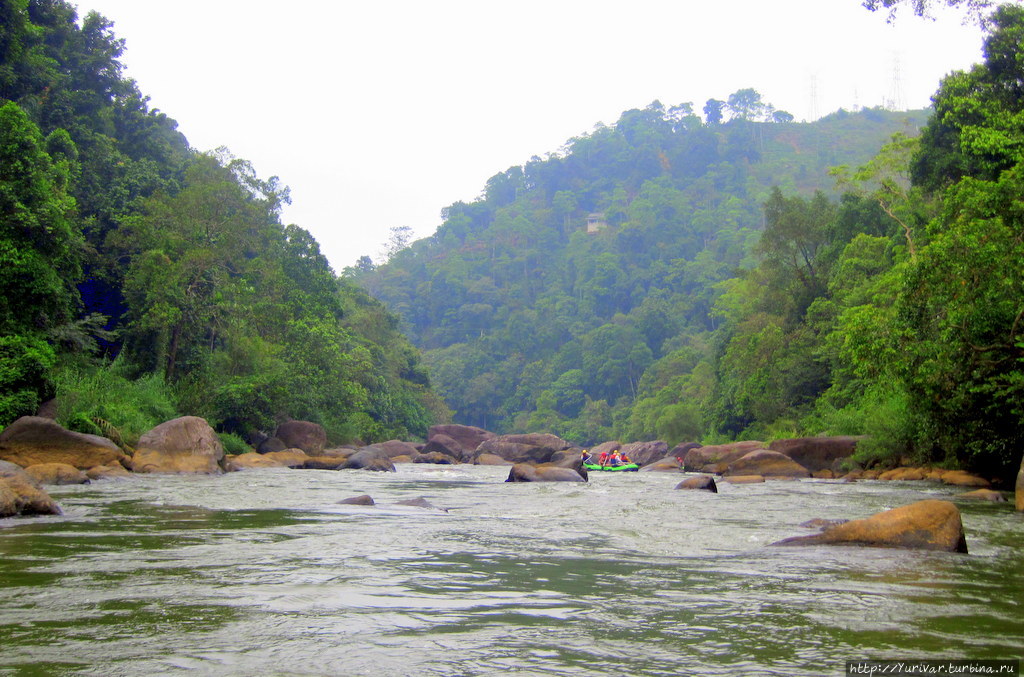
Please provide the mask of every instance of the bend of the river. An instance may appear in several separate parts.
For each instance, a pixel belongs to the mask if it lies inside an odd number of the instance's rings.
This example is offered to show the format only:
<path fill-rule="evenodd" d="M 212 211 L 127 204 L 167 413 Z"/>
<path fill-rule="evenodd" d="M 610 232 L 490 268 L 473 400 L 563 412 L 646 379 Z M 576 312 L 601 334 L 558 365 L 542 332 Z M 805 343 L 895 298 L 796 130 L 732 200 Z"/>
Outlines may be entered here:
<path fill-rule="evenodd" d="M 484 675 L 843 675 L 846 661 L 872 658 L 1015 659 L 1024 654 L 1024 517 L 1009 505 L 959 501 L 970 554 L 846 547 L 773 548 L 770 542 L 809 532 L 799 524 L 813 518 L 858 518 L 926 498 L 951 498 L 962 490 L 920 482 L 781 481 L 750 485 L 720 485 L 720 493 L 673 490 L 680 473 L 592 473 L 590 483 L 504 483 L 507 467 L 400 465 L 397 473 L 259 469 L 220 476 L 151 476 L 50 489 L 66 513 L 60 517 L 0 520 L 0 675 L 382 675 L 439 676 Z M 339 500 L 367 492 L 377 501 L 373 508 L 337 504 Z M 449 512 L 393 504 L 420 496 Z"/>

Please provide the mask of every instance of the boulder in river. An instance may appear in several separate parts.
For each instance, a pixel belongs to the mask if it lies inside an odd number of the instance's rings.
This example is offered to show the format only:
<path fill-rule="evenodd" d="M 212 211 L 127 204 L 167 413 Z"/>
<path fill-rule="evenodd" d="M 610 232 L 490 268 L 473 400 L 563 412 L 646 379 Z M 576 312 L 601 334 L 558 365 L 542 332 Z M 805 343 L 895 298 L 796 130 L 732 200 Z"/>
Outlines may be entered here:
<path fill-rule="evenodd" d="M 50 418 L 26 416 L 18 419 L 6 427 L 0 434 L 0 459 L 12 462 L 23 467 L 43 463 L 64 463 L 83 470 L 99 465 L 127 464 L 128 456 L 108 438 L 67 430 Z"/>
<path fill-rule="evenodd" d="M 89 482 L 87 475 L 73 466 L 63 463 L 43 463 L 26 467 L 25 472 L 36 482 L 43 485 L 63 485 L 84 484 Z"/>
<path fill-rule="evenodd" d="M 467 458 L 467 454 L 459 442 L 453 438 L 442 433 L 437 433 L 418 451 L 423 454 L 440 453 L 449 456 L 456 462 L 462 462 Z M 468 458 L 472 459 L 472 452 L 468 452 Z M 415 459 L 415 454 L 409 453 L 407 454 Z"/>
<path fill-rule="evenodd" d="M 225 465 L 227 469 L 233 471 L 249 469 L 284 467 L 284 463 L 276 459 L 270 454 L 263 454 L 255 452 L 249 452 L 241 454 L 226 457 Z"/>
<path fill-rule="evenodd" d="M 784 546 L 815 545 L 844 545 L 937 550 L 953 552 L 968 553 L 960 512 L 954 504 L 948 501 L 929 499 L 879 513 L 864 519 L 854 520 L 826 528 L 819 534 L 788 538 L 773 544 Z"/>
<path fill-rule="evenodd" d="M 947 471 L 942 476 L 942 482 L 948 485 L 965 487 L 986 488 L 990 488 L 990 482 L 984 478 L 962 470 Z"/>
<path fill-rule="evenodd" d="M 692 448 L 683 457 L 684 470 L 691 472 L 706 472 L 713 471 L 707 466 L 720 466 L 722 471 L 731 462 L 754 450 L 764 448 L 764 443 L 757 441 L 742 441 L 733 443 Z"/>
<path fill-rule="evenodd" d="M 289 448 L 298 448 L 310 455 L 319 455 L 325 449 L 327 440 L 325 429 L 319 424 L 309 421 L 291 420 L 280 424 L 275 432 L 274 437 L 279 439 Z"/>
<path fill-rule="evenodd" d="M 391 472 L 396 472 L 395 466 L 383 450 L 371 446 L 361 449 L 350 455 L 338 469 L 356 469 L 372 471 Z"/>
<path fill-rule="evenodd" d="M 381 449 L 391 459 L 401 456 L 415 458 L 420 451 L 417 446 L 411 443 L 398 440 L 388 440 L 388 441 L 372 444 L 371 447 Z"/>
<path fill-rule="evenodd" d="M 819 436 L 813 437 L 782 439 L 772 441 L 767 448 L 784 454 L 811 472 L 823 470 L 836 470 L 840 462 L 848 458 L 855 452 L 857 444 L 863 438 L 858 436 Z"/>
<path fill-rule="evenodd" d="M 785 455 L 781 453 L 764 449 L 752 451 L 733 461 L 729 464 L 725 475 L 760 475 L 764 477 L 782 477 L 795 478 L 810 477 L 808 470 Z"/>
<path fill-rule="evenodd" d="M 687 478 L 676 485 L 675 489 L 680 490 L 686 489 L 695 490 L 705 490 L 714 493 L 719 493 L 713 476 L 709 475 L 703 475 L 701 476 Z"/>
<path fill-rule="evenodd" d="M 38 484 L 32 477 L 16 464 L 0 461 L 0 517 L 9 517 L 19 515 L 59 515 L 63 513 L 57 504 Z"/>
<path fill-rule="evenodd" d="M 976 500 L 992 502 L 999 502 L 1003 503 L 1008 501 L 1000 491 L 988 489 L 978 489 L 956 496 L 960 499 Z"/>
<path fill-rule="evenodd" d="M 545 433 L 533 433 L 529 434 L 521 434 L 505 435 L 487 440 L 480 444 L 476 451 L 475 456 L 485 453 L 494 454 L 514 463 L 544 463 L 550 461 L 554 453 L 560 451 L 572 448 L 571 444 L 554 435 Z"/>
<path fill-rule="evenodd" d="M 418 498 L 400 500 L 395 502 L 396 505 L 415 507 L 423 508 L 428 510 L 444 512 L 447 513 L 448 509 L 438 507 L 429 502 L 426 498 L 422 497 L 416 497 Z"/>
<path fill-rule="evenodd" d="M 440 424 L 432 426 L 428 429 L 427 439 L 428 445 L 437 435 L 443 435 L 456 441 L 462 450 L 467 454 L 471 454 L 485 441 L 497 436 L 493 433 L 477 427 L 455 424 Z"/>
<path fill-rule="evenodd" d="M 682 465 L 678 458 L 672 456 L 668 456 L 659 460 L 653 462 L 640 468 L 640 472 L 666 472 L 679 473 L 682 469 Z"/>
<path fill-rule="evenodd" d="M 365 494 L 357 496 L 351 497 L 338 501 L 338 504 L 342 504 L 366 506 L 371 506 L 375 505 L 374 499 L 368 495 Z"/>
<path fill-rule="evenodd" d="M 447 454 L 437 451 L 431 451 L 418 454 L 412 461 L 414 463 L 439 464 L 446 465 L 456 464 L 457 460 L 453 457 Z"/>
<path fill-rule="evenodd" d="M 115 466 L 96 466 L 87 470 L 85 474 L 91 481 L 111 479 L 123 479 L 131 477 L 133 475 L 120 464 Z"/>
<path fill-rule="evenodd" d="M 588 479 L 575 470 L 568 468 L 541 465 L 537 466 L 527 463 L 518 463 L 512 466 L 506 482 L 584 482 Z"/>
<path fill-rule="evenodd" d="M 185 416 L 162 423 L 146 433 L 140 438 L 131 462 L 134 472 L 150 473 L 216 474 L 222 472 L 221 464 L 225 456 L 222 444 L 214 431 L 202 417 Z"/>
<path fill-rule="evenodd" d="M 765 479 L 762 475 L 758 475 L 735 475 L 722 477 L 728 484 L 747 484 L 764 483 Z"/>
<path fill-rule="evenodd" d="M 628 456 L 631 461 L 642 466 L 649 464 L 664 458 L 668 455 L 669 448 L 667 443 L 656 439 L 655 441 L 639 442 L 623 445 L 619 452 Z"/>
<path fill-rule="evenodd" d="M 291 468 L 302 468 L 309 461 L 310 457 L 306 452 L 298 448 L 290 448 L 285 450 L 266 453 L 264 457 L 277 462 L 284 466 Z"/>
<path fill-rule="evenodd" d="M 514 464 L 495 454 L 483 453 L 476 456 L 473 461 L 476 465 L 488 465 L 509 466 Z"/>

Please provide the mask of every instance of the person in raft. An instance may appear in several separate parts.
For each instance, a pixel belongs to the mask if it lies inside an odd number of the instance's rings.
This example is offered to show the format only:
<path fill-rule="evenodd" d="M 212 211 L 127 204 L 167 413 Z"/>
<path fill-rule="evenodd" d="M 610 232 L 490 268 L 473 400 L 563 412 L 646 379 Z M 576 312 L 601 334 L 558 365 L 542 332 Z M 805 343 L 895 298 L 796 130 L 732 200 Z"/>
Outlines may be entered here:
<path fill-rule="evenodd" d="M 582 464 L 588 464 L 592 463 L 592 456 L 588 450 L 584 449 L 582 452 Z"/>
<path fill-rule="evenodd" d="M 607 465 L 613 467 L 618 466 L 622 464 L 622 461 L 619 450 L 615 450 L 611 455 L 608 461 Z"/>
<path fill-rule="evenodd" d="M 603 467 L 607 464 L 608 458 L 608 452 L 603 450 L 600 454 L 598 464 Z"/>

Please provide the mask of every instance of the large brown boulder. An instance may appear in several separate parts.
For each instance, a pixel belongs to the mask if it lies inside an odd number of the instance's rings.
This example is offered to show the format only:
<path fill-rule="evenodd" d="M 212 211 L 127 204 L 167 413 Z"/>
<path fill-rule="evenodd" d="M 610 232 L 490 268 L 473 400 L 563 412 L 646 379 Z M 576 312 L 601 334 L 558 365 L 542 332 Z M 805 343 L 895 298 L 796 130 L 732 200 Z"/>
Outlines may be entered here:
<path fill-rule="evenodd" d="M 419 454 L 411 462 L 419 464 L 436 464 L 449 465 L 458 463 L 456 459 L 449 455 L 438 451 L 432 451 Z"/>
<path fill-rule="evenodd" d="M 243 454 L 228 456 L 225 461 L 225 465 L 228 470 L 235 471 L 248 469 L 277 468 L 284 467 L 284 463 L 277 460 L 269 454 L 263 454 L 256 452 L 248 452 Z"/>
<path fill-rule="evenodd" d="M 958 470 L 946 472 L 942 476 L 942 483 L 954 486 L 982 488 L 990 488 L 990 482 L 983 478 L 965 471 Z"/>
<path fill-rule="evenodd" d="M 83 470 L 98 465 L 126 464 L 129 458 L 110 440 L 106 438 L 67 430 L 50 418 L 27 416 L 18 419 L 5 428 L 0 435 L 0 459 L 15 463 L 23 467 L 43 463 L 64 463 Z"/>
<path fill-rule="evenodd" d="M 967 547 L 960 514 L 956 506 L 948 501 L 929 499 L 880 513 L 864 519 L 854 520 L 827 528 L 819 534 L 785 539 L 772 545 L 857 545 L 861 546 L 923 549 L 967 553 Z"/>
<path fill-rule="evenodd" d="M 682 465 L 678 458 L 670 455 L 640 468 L 640 472 L 670 472 L 677 473 L 682 471 Z"/>
<path fill-rule="evenodd" d="M 267 458 L 277 462 L 284 466 L 291 468 L 302 468 L 312 458 L 307 453 L 298 448 L 288 448 L 290 449 L 263 454 L 264 458 Z"/>
<path fill-rule="evenodd" d="M 589 450 L 593 458 L 597 459 L 603 451 L 609 453 L 621 449 L 622 445 L 619 441 L 606 441 L 594 447 Z"/>
<path fill-rule="evenodd" d="M 555 452 L 570 449 L 572 445 L 558 437 L 554 435 L 542 433 L 506 435 L 484 441 L 476 448 L 475 457 L 485 453 L 494 454 L 514 463 L 544 463 L 550 461 Z"/>
<path fill-rule="evenodd" d="M 385 442 L 375 443 L 369 446 L 383 450 L 387 456 L 392 459 L 399 456 L 404 456 L 415 457 L 419 451 L 416 445 L 411 443 L 398 440 L 390 440 Z"/>
<path fill-rule="evenodd" d="M 1015 486 L 1015 507 L 1017 511 L 1024 511 L 1024 457 L 1022 457 L 1021 465 L 1017 475 Z"/>
<path fill-rule="evenodd" d="M 1005 496 L 999 491 L 983 488 L 961 494 L 956 497 L 960 499 L 976 500 L 992 502 L 1007 502 Z"/>
<path fill-rule="evenodd" d="M 481 453 L 475 457 L 473 462 L 478 465 L 499 466 L 504 466 L 513 465 L 513 463 L 495 454 L 485 453 Z"/>
<path fill-rule="evenodd" d="M 764 448 L 764 443 L 757 441 L 742 441 L 720 445 L 712 445 L 689 449 L 683 458 L 684 470 L 691 472 L 702 472 L 709 466 L 722 466 L 707 470 L 719 472 L 724 469 L 730 463 L 751 451 Z"/>
<path fill-rule="evenodd" d="M 217 474 L 221 472 L 224 459 L 223 447 L 215 432 L 203 418 L 187 416 L 171 420 L 157 426 L 141 437 L 131 461 L 131 467 L 135 472 L 149 473 Z"/>
<path fill-rule="evenodd" d="M 588 479 L 573 469 L 554 466 L 537 466 L 527 463 L 518 463 L 512 466 L 506 482 L 584 482 Z"/>
<path fill-rule="evenodd" d="M 370 446 L 359 450 L 347 457 L 343 464 L 341 464 L 337 469 L 356 469 L 372 471 L 392 472 L 396 472 L 395 466 L 387 455 L 383 450 Z"/>
<path fill-rule="evenodd" d="M 436 435 L 444 435 L 456 441 L 462 449 L 468 454 L 472 453 L 485 441 L 497 436 L 493 433 L 477 427 L 453 424 L 432 425 L 428 430 L 427 440 L 428 444 Z"/>
<path fill-rule="evenodd" d="M 668 454 L 669 448 L 666 442 L 658 440 L 659 441 L 638 442 L 627 444 L 620 449 L 620 453 L 627 455 L 630 460 L 639 465 L 643 466 L 665 458 Z"/>
<path fill-rule="evenodd" d="M 688 452 L 693 449 L 698 449 L 702 447 L 701 443 L 693 442 L 688 442 L 684 443 L 680 443 L 673 447 L 668 453 L 668 457 L 679 459 L 680 464 Z"/>
<path fill-rule="evenodd" d="M 321 456 L 310 456 L 303 466 L 306 469 L 331 470 L 338 470 L 346 462 L 347 457 L 332 455 L 323 455 Z"/>
<path fill-rule="evenodd" d="M 32 480 L 30 476 L 23 472 L 16 472 L 0 469 L 0 517 L 10 517 L 18 515 L 61 515 L 61 510 L 54 500 Z"/>
<path fill-rule="evenodd" d="M 838 469 L 838 463 L 848 458 L 855 452 L 858 441 L 864 438 L 856 436 L 822 436 L 774 440 L 769 444 L 768 449 L 782 453 L 789 457 L 812 472 L 827 469 L 833 470 Z"/>
<path fill-rule="evenodd" d="M 327 438 L 324 428 L 319 424 L 307 421 L 291 420 L 278 425 L 273 437 L 280 439 L 288 448 L 299 448 L 311 456 L 320 455 L 326 447 Z"/>
<path fill-rule="evenodd" d="M 126 479 L 133 475 L 120 464 L 115 466 L 96 466 L 86 471 L 86 475 L 90 481 L 113 479 Z"/>
<path fill-rule="evenodd" d="M 725 474 L 726 476 L 760 475 L 764 477 L 810 477 L 808 470 L 785 455 L 778 452 L 762 449 L 749 452 L 729 464 Z"/>
<path fill-rule="evenodd" d="M 456 462 L 462 462 L 466 457 L 464 449 L 458 441 L 451 437 L 442 433 L 433 435 L 420 451 L 421 454 L 440 453 L 449 456 Z M 416 454 L 407 454 L 414 457 Z"/>
<path fill-rule="evenodd" d="M 43 463 L 26 467 L 25 472 L 40 485 L 67 485 L 88 483 L 89 479 L 85 473 L 73 466 L 63 463 Z"/>

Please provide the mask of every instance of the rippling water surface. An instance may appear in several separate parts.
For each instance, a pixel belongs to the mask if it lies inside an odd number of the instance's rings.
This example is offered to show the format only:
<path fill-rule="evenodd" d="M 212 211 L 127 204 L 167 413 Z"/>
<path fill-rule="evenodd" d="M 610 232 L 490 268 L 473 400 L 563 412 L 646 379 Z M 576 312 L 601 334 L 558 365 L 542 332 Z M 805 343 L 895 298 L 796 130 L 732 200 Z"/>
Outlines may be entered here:
<path fill-rule="evenodd" d="M 856 518 L 925 498 L 950 498 L 956 490 L 923 483 L 770 482 L 758 485 L 720 485 L 721 494 L 673 490 L 680 474 L 592 473 L 590 484 L 507 484 L 505 467 L 402 465 L 397 473 L 261 469 L 214 477 L 150 476 L 51 490 L 67 514 L 59 518 L 0 520 L 0 675 L 485 675 L 508 671 L 521 675 L 842 675 L 845 660 L 869 658 L 1019 658 L 1024 652 L 1024 517 L 1006 504 L 960 504 L 971 555 L 859 548 L 770 548 L 771 541 L 808 532 L 798 524 L 812 518 Z M 337 504 L 339 500 L 367 492 L 378 502 L 373 508 Z M 393 504 L 420 496 L 449 512 Z"/>

